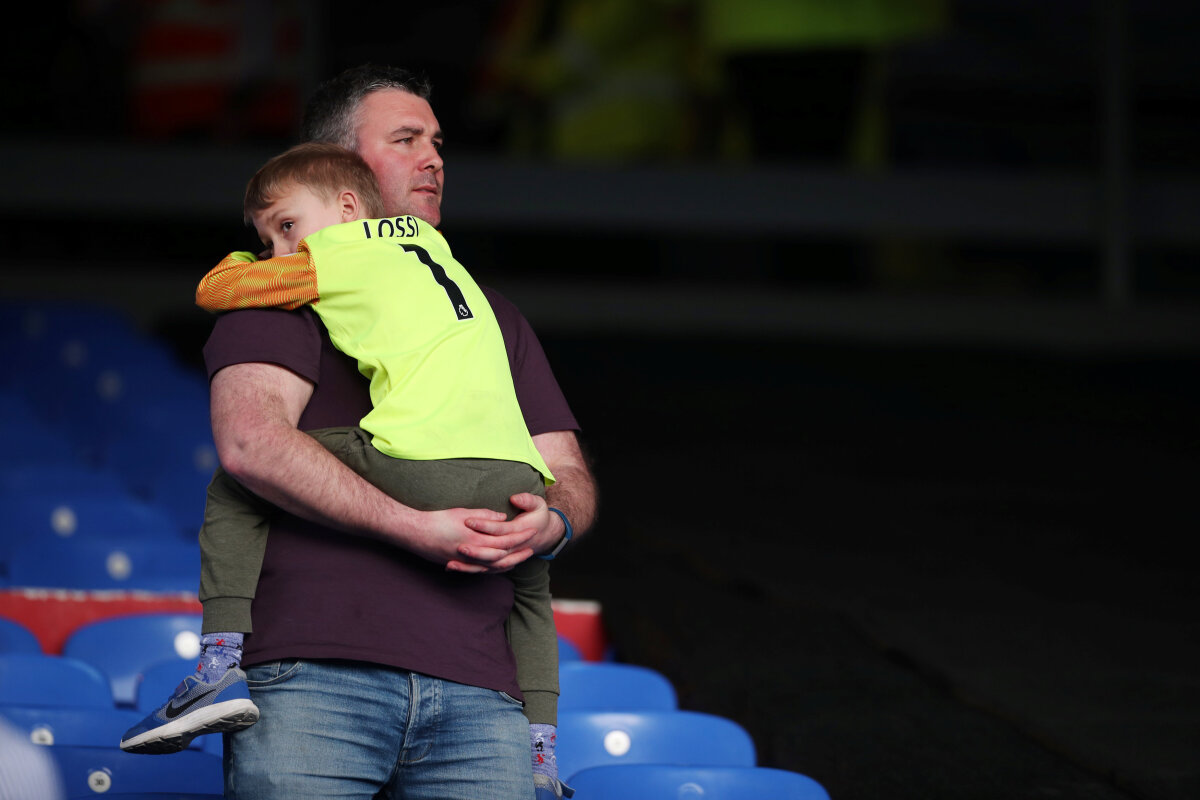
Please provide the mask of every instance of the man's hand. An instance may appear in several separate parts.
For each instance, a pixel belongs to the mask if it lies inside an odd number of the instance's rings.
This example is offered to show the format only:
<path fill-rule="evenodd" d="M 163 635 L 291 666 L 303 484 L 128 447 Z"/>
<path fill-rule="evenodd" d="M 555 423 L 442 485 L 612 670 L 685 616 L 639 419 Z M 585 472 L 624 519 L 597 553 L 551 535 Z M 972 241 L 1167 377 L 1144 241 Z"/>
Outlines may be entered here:
<path fill-rule="evenodd" d="M 422 525 L 423 535 L 417 545 L 410 539 L 407 546 L 426 559 L 445 566 L 447 570 L 468 573 L 496 573 L 508 571 L 534 554 L 530 542 L 537 530 L 533 527 L 505 521 L 506 517 L 503 513 L 484 509 L 466 509 L 458 508 L 441 511 L 425 512 L 429 524 Z M 482 527 L 503 526 L 496 534 L 479 532 Z"/>
<path fill-rule="evenodd" d="M 551 551 L 565 533 L 565 527 L 559 517 L 549 511 L 546 501 L 540 496 L 529 493 L 521 493 L 512 496 L 509 501 L 521 511 L 512 520 L 473 518 L 467 519 L 466 524 L 473 530 L 486 535 L 488 547 L 483 550 L 472 547 L 460 547 L 459 551 L 462 556 L 478 562 L 482 556 L 497 556 L 496 564 L 504 564 L 509 569 L 534 554 Z M 520 552 L 514 551 L 511 544 L 518 535 L 522 543 Z M 488 571 L 497 571 L 494 563 Z"/>

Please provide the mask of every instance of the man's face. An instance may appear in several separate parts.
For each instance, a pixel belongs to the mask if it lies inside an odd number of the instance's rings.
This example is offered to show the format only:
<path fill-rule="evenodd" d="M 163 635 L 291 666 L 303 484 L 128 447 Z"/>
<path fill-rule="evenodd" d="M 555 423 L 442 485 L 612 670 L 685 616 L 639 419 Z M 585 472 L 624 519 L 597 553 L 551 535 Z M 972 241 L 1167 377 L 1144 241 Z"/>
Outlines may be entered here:
<path fill-rule="evenodd" d="M 292 183 L 266 208 L 251 214 L 252 220 L 261 240 L 271 254 L 277 256 L 295 253 L 300 240 L 323 228 L 347 221 L 343 207 L 336 201 L 323 199 L 301 184 Z"/>
<path fill-rule="evenodd" d="M 435 226 L 439 225 L 441 217 L 440 207 L 444 176 L 440 154 L 443 137 L 439 124 L 428 102 L 414 94 L 398 89 L 382 89 L 365 96 L 360 106 L 357 132 L 358 152 L 374 172 L 380 184 L 388 216 L 411 214 Z"/>

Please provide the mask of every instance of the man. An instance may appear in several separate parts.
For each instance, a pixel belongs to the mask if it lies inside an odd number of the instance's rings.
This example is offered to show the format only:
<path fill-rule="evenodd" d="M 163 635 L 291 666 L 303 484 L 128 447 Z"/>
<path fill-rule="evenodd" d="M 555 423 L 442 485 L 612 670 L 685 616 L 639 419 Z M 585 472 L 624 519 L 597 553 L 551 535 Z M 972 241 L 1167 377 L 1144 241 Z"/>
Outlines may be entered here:
<path fill-rule="evenodd" d="M 232 798 L 405 797 L 531 797 L 529 729 L 513 695 L 519 694 L 503 625 L 512 601 L 511 584 L 501 573 L 534 554 L 555 553 L 574 530 L 587 530 L 594 516 L 596 488 L 574 433 L 577 427 L 534 335 L 516 309 L 494 292 L 486 292 L 501 325 L 523 414 L 538 451 L 558 480 L 546 500 L 531 494 L 512 498 L 521 513 L 507 522 L 500 513 L 463 509 L 423 512 L 401 505 L 358 477 L 302 430 L 356 424 L 370 407 L 367 385 L 351 360 L 335 350 L 312 312 L 240 311 L 220 317 L 204 350 L 210 376 L 214 436 L 223 466 L 245 486 L 289 513 L 273 520 L 253 610 L 255 626 L 244 655 L 253 698 L 263 713 L 259 723 L 228 738 L 225 789 Z M 425 85 L 400 69 L 366 67 L 351 70 L 319 88 L 306 113 L 305 137 L 336 141 L 361 154 L 380 179 L 389 215 L 411 214 L 438 226 L 444 177 L 439 149 L 442 137 Z"/>

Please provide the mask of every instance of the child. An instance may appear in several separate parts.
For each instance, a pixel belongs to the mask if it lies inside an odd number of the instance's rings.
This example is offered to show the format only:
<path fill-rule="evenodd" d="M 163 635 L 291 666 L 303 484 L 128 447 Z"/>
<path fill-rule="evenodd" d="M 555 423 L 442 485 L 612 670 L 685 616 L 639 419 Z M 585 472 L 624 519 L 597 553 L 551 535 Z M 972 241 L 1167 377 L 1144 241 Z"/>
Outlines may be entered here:
<path fill-rule="evenodd" d="M 436 230 L 413 216 L 377 220 L 383 204 L 374 174 L 359 157 L 335 145 L 311 143 L 297 146 L 266 163 L 246 187 L 246 214 L 276 256 L 257 263 L 250 253 L 231 253 L 199 283 L 196 303 L 211 311 L 272 306 L 293 309 L 311 302 L 338 348 L 358 360 L 360 371 L 369 378 L 373 409 L 357 427 L 308 432 L 364 477 L 401 502 L 419 510 L 486 507 L 512 514 L 511 495 L 527 491 L 543 496 L 553 478 L 529 436 L 513 388 L 503 338 L 486 299 Z M 265 547 L 271 507 L 219 469 L 210 486 L 201 537 L 202 557 L 203 651 L 197 674 L 187 677 L 163 706 L 125 734 L 120 747 L 131 752 L 158 753 L 182 750 L 198 734 L 242 729 L 258 720 L 240 665 L 243 636 L 251 631 L 250 608 Z M 558 785 L 553 753 L 557 689 L 557 640 L 550 604 L 548 566 L 543 559 L 528 559 L 508 574 L 514 583 L 514 607 L 507 624 L 530 724 L 535 781 L 542 789 Z"/>

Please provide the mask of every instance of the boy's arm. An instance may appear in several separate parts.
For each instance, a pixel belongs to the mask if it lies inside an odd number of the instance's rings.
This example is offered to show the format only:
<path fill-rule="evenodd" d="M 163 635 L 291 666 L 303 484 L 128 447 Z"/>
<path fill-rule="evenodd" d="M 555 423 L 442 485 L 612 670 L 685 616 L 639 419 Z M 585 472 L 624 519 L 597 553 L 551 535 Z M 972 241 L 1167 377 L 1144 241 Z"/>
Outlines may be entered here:
<path fill-rule="evenodd" d="M 196 291 L 196 304 L 206 310 L 215 312 L 248 308 L 277 307 L 291 310 L 318 300 L 316 271 L 309 251 L 302 246 L 297 253 L 260 260 L 248 252 L 235 252 L 228 255 L 200 281 Z"/>

